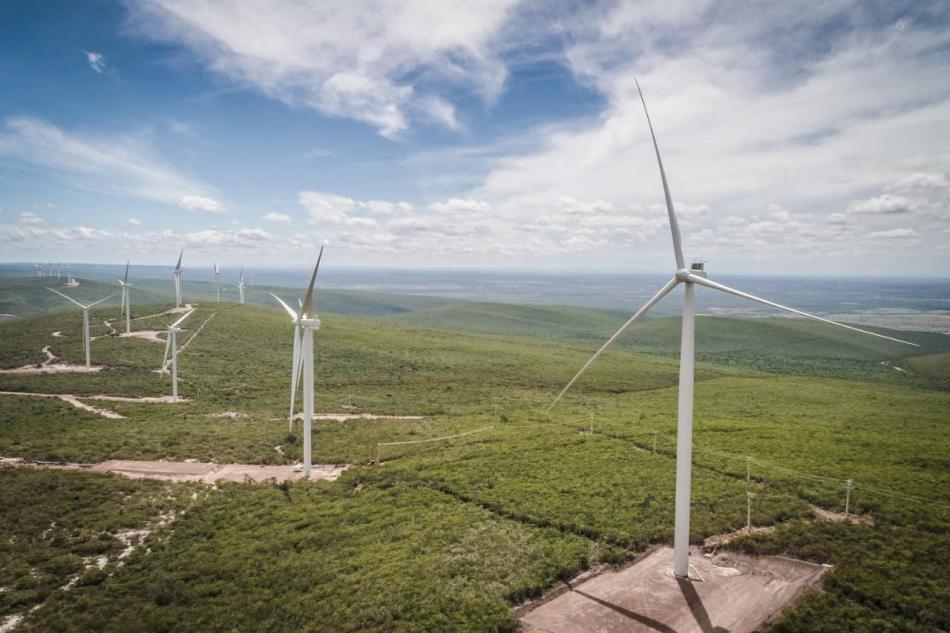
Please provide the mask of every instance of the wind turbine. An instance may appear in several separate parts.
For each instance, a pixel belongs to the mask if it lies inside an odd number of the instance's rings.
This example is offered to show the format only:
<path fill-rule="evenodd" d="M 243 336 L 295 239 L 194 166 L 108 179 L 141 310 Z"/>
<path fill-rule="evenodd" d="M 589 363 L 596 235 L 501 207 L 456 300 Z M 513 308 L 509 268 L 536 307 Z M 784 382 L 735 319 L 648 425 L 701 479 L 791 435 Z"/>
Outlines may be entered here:
<path fill-rule="evenodd" d="M 178 401 L 178 383 L 177 360 L 177 332 L 181 331 L 180 324 L 192 313 L 189 311 L 172 324 L 168 326 L 166 345 L 162 366 L 162 373 L 164 373 L 166 364 L 170 353 L 171 359 L 172 398 L 175 403 Z"/>
<path fill-rule="evenodd" d="M 217 266 L 215 261 L 213 261 L 213 284 L 214 290 L 216 297 L 216 302 L 220 303 L 220 286 L 219 282 L 220 276 L 220 271 Z"/>
<path fill-rule="evenodd" d="M 80 307 L 83 311 L 83 348 L 85 355 L 85 365 L 87 369 L 91 367 L 91 363 L 89 313 L 89 309 L 94 306 L 105 301 L 113 296 L 113 294 L 87 305 L 82 304 L 68 296 L 52 288 L 46 288 L 50 291 L 65 298 Z"/>
<path fill-rule="evenodd" d="M 244 292 L 245 288 L 244 274 L 243 267 L 242 267 L 240 272 L 238 284 L 235 284 L 239 292 L 239 303 L 244 305 L 245 301 L 245 296 Z"/>
<path fill-rule="evenodd" d="M 312 451 L 311 438 L 314 409 L 313 378 L 313 331 L 320 328 L 320 320 L 313 310 L 313 296 L 314 286 L 323 252 L 323 245 L 321 247 L 308 289 L 300 308 L 296 311 L 274 294 L 270 293 L 290 316 L 294 324 L 294 345 L 292 371 L 292 386 L 290 402 L 290 425 L 292 430 L 295 411 L 295 400 L 298 382 L 302 371 L 303 379 L 303 437 L 304 441 L 303 458 L 303 477 L 308 480 L 311 473 Z"/>
<path fill-rule="evenodd" d="M 121 310 L 120 314 L 124 314 L 126 317 L 126 333 L 130 334 L 130 288 L 133 286 L 128 281 L 129 262 L 127 261 L 125 272 L 123 279 L 117 280 L 121 287 L 122 292 L 121 299 Z"/>
<path fill-rule="evenodd" d="M 637 82 L 638 90 L 651 134 L 659 168 L 671 232 L 676 266 L 674 277 L 669 281 L 605 343 L 568 383 L 553 402 L 552 407 L 599 356 L 628 330 L 657 303 L 680 283 L 684 285 L 684 295 L 680 353 L 677 436 L 673 575 L 689 579 L 689 538 L 692 444 L 692 426 L 694 383 L 695 286 L 700 285 L 825 323 L 875 337 L 913 346 L 917 344 L 879 334 L 827 319 L 779 304 L 724 285 L 708 279 L 702 263 L 693 263 L 688 270 L 685 266 L 678 223 L 656 139 L 642 93 Z"/>
<path fill-rule="evenodd" d="M 183 253 L 183 249 L 182 249 L 174 271 L 175 291 L 176 308 L 181 307 L 181 261 Z"/>

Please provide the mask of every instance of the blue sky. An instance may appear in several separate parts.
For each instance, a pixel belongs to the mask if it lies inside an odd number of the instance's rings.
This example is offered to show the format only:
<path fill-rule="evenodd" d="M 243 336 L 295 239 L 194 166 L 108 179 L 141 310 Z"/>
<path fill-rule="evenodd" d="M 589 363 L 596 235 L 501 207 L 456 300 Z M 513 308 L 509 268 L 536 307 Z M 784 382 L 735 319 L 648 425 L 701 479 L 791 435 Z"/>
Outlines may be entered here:
<path fill-rule="evenodd" d="M 639 76 L 650 106 L 680 217 L 688 255 L 708 260 L 710 268 L 735 273 L 947 276 L 950 259 L 950 30 L 947 3 L 763 3 L 752 5 L 698 1 L 576 3 L 570 2 L 364 2 L 132 0 L 125 2 L 14 2 L 0 4 L 0 172 L 0 260 L 167 263 L 182 246 L 193 264 L 291 265 L 309 260 L 316 245 L 327 242 L 328 264 L 406 267 L 485 267 L 652 272 L 670 270 L 672 259 L 659 179 L 633 81 Z"/>

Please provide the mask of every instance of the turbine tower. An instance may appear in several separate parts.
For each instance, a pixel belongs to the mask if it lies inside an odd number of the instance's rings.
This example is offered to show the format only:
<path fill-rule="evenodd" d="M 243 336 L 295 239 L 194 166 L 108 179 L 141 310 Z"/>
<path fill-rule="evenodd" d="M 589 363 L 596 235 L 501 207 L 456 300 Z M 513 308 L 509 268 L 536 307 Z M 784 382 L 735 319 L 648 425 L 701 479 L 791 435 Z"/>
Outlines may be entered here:
<path fill-rule="evenodd" d="M 244 293 L 245 289 L 244 272 L 242 266 L 240 273 L 238 282 L 236 286 L 239 292 L 239 303 L 243 305 L 245 302 L 245 295 Z"/>
<path fill-rule="evenodd" d="M 174 271 L 175 293 L 176 308 L 181 307 L 181 262 L 183 253 L 183 249 L 182 249 Z"/>
<path fill-rule="evenodd" d="M 271 293 L 290 316 L 294 324 L 294 347 L 292 367 L 290 410 L 290 424 L 292 429 L 295 412 L 295 397 L 301 373 L 303 377 L 303 437 L 304 441 L 303 458 L 303 475 L 306 480 L 310 477 L 312 464 L 312 422 L 314 411 L 313 331 L 320 328 L 320 320 L 313 310 L 313 296 L 314 286 L 323 252 L 323 246 L 321 246 L 307 292 L 298 312 L 294 310 L 278 297 Z"/>
<path fill-rule="evenodd" d="M 87 305 L 82 304 L 68 296 L 52 288 L 46 288 L 50 291 L 65 298 L 79 307 L 83 310 L 83 348 L 85 356 L 85 365 L 87 369 L 91 367 L 91 362 L 89 314 L 89 309 L 94 306 L 105 301 L 115 295 L 111 295 Z"/>
<path fill-rule="evenodd" d="M 215 261 L 213 261 L 213 284 L 214 292 L 216 296 L 216 302 L 220 303 L 220 271 L 217 266 Z"/>
<path fill-rule="evenodd" d="M 169 352 L 171 357 L 172 400 L 178 403 L 178 383 L 177 360 L 177 332 L 181 331 L 180 324 L 192 313 L 189 311 L 172 324 L 168 326 L 166 345 L 162 366 L 162 374 L 166 371 L 166 364 L 169 358 Z"/>
<path fill-rule="evenodd" d="M 133 286 L 128 281 L 129 262 L 127 261 L 125 272 L 123 279 L 117 280 L 121 287 L 122 292 L 121 299 L 121 310 L 120 314 L 124 314 L 126 318 L 126 334 L 130 334 L 130 288 Z"/>
<path fill-rule="evenodd" d="M 887 340 L 914 346 L 917 344 L 868 331 L 797 310 L 732 288 L 708 279 L 702 263 L 695 263 L 687 270 L 683 255 L 681 237 L 672 199 L 655 136 L 643 96 L 638 83 L 638 89 L 656 154 L 671 231 L 676 268 L 674 276 L 591 357 L 558 395 L 551 406 L 557 403 L 564 394 L 602 353 L 633 326 L 650 309 L 679 284 L 683 284 L 684 292 L 679 371 L 674 537 L 674 575 L 681 578 L 689 578 L 689 539 L 694 379 L 695 287 L 700 285 L 835 326 Z"/>

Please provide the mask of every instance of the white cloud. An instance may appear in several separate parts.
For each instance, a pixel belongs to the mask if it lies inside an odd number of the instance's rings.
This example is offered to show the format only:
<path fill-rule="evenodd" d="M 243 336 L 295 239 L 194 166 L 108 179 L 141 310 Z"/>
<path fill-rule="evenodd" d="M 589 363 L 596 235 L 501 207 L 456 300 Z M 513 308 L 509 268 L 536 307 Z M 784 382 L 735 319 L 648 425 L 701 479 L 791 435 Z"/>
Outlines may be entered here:
<path fill-rule="evenodd" d="M 277 212 L 271 212 L 262 217 L 266 221 L 277 223 L 290 224 L 293 222 L 290 216 L 286 214 Z"/>
<path fill-rule="evenodd" d="M 183 197 L 207 190 L 205 186 L 186 177 L 157 157 L 147 139 L 135 135 L 113 136 L 92 136 L 67 132 L 43 120 L 30 117 L 13 117 L 5 120 L 5 130 L 0 133 L 0 154 L 25 163 L 43 167 L 60 176 L 74 186 L 92 191 L 129 196 L 148 200 L 177 204 Z"/>
<path fill-rule="evenodd" d="M 486 214 L 492 210 L 492 206 L 483 201 L 470 199 L 463 199 L 453 198 L 449 200 L 430 204 L 429 208 L 436 212 L 443 213 Z"/>
<path fill-rule="evenodd" d="M 434 90 L 436 85 L 459 87 L 488 99 L 496 97 L 508 74 L 495 45 L 514 5 L 513 0 L 488 0 L 474 3 L 463 0 L 445 0 L 435 3 L 420 0 L 392 3 L 358 0 L 342 3 L 328 3 L 317 0 L 290 3 L 277 0 L 238 3 L 210 0 L 199 4 L 185 0 L 137 0 L 132 3 L 132 20 L 144 36 L 179 43 L 195 53 L 211 70 L 281 101 L 369 123 L 385 136 L 394 137 L 410 127 L 412 119 L 426 119 L 451 129 L 459 128 L 453 105 Z"/>
<path fill-rule="evenodd" d="M 107 70 L 107 66 L 105 56 L 98 52 L 84 51 L 87 62 L 92 70 L 99 74 L 103 74 Z"/>
<path fill-rule="evenodd" d="M 23 225 L 27 225 L 32 226 L 42 225 L 46 224 L 46 220 L 39 216 L 31 212 L 22 212 L 19 216 L 19 223 Z"/>
<path fill-rule="evenodd" d="M 872 239 L 902 239 L 918 237 L 919 235 L 917 231 L 909 228 L 894 228 L 896 229 L 872 232 L 867 234 L 867 238 Z"/>
<path fill-rule="evenodd" d="M 896 190 L 933 189 L 945 189 L 950 187 L 950 184 L 944 174 L 936 173 L 916 172 L 901 179 L 889 188 Z"/>
<path fill-rule="evenodd" d="M 130 217 L 127 221 L 128 226 L 133 226 L 137 227 L 142 225 L 142 222 L 138 219 L 134 217 Z"/>
<path fill-rule="evenodd" d="M 220 203 L 212 198 L 193 195 L 185 195 L 179 201 L 179 206 L 184 209 L 202 211 L 212 213 L 223 213 L 224 209 Z"/>
<path fill-rule="evenodd" d="M 376 215 L 390 215 L 408 212 L 413 209 L 413 205 L 407 202 L 392 202 L 381 200 L 369 200 L 362 204 L 369 213 Z"/>
<path fill-rule="evenodd" d="M 912 200 L 902 196 L 896 196 L 889 194 L 884 194 L 879 196 L 871 198 L 851 204 L 848 209 L 850 213 L 867 214 L 887 214 L 887 215 L 912 213 L 915 209 L 915 204 Z"/>

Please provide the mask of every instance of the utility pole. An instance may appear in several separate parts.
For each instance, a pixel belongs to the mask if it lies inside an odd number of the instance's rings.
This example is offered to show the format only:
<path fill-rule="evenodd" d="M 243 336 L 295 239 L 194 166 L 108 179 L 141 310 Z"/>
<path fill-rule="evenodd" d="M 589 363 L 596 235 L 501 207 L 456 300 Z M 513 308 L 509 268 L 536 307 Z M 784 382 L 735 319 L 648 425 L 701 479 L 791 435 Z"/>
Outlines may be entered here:
<path fill-rule="evenodd" d="M 853 482 L 850 478 L 846 482 L 846 496 L 845 515 L 846 519 L 849 515 L 851 491 L 853 487 Z"/>
<path fill-rule="evenodd" d="M 747 468 L 747 487 L 750 483 L 751 479 L 751 470 L 752 456 L 746 456 Z"/>
<path fill-rule="evenodd" d="M 752 502 L 755 497 L 755 494 L 751 492 L 747 492 L 747 523 L 746 532 L 751 534 L 751 512 Z"/>

